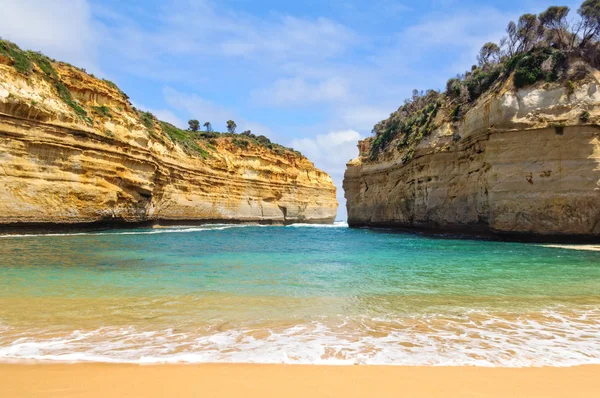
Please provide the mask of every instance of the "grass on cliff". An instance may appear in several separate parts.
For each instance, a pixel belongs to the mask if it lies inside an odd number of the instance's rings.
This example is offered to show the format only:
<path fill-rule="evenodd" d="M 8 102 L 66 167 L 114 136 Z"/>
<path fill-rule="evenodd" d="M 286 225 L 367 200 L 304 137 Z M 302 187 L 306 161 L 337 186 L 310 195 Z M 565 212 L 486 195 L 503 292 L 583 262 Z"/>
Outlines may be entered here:
<path fill-rule="evenodd" d="M 53 60 L 39 52 L 21 50 L 17 45 L 8 41 L 0 39 L 0 54 L 10 58 L 13 62 L 13 67 L 20 73 L 27 75 L 31 74 L 34 68 L 34 64 L 37 65 L 47 79 L 52 83 L 56 90 L 58 95 L 67 105 L 71 107 L 76 114 L 88 123 L 93 124 L 92 119 L 88 116 L 87 112 L 77 101 L 73 99 L 72 94 L 62 81 L 52 65 Z"/>
<path fill-rule="evenodd" d="M 267 137 L 263 135 L 256 135 L 252 133 L 248 130 L 241 133 L 240 134 L 230 133 L 223 134 L 223 135 L 232 137 L 232 142 L 235 146 L 240 148 L 245 149 L 252 144 L 259 147 L 261 146 L 267 148 L 280 155 L 282 155 L 288 152 L 294 153 L 297 156 L 303 157 L 302 153 L 292 148 L 287 147 L 273 142 Z"/>
<path fill-rule="evenodd" d="M 140 111 L 134 108 L 141 122 L 146 128 L 151 137 L 164 143 L 163 137 L 157 133 L 155 122 L 160 123 L 161 129 L 172 142 L 180 146 L 190 155 L 196 155 L 206 158 L 210 155 L 204 148 L 215 149 L 214 145 L 209 141 L 222 136 L 231 137 L 234 145 L 242 149 L 246 149 L 251 145 L 262 146 L 282 155 L 289 151 L 300 157 L 304 156 L 299 152 L 272 142 L 264 135 L 255 135 L 248 131 L 238 134 L 233 133 L 201 132 L 194 133 L 188 130 L 182 130 L 171 124 L 157 120 L 152 113 Z M 88 113 L 73 96 L 52 65 L 57 62 L 39 52 L 21 50 L 16 44 L 0 38 L 0 55 L 12 60 L 12 66 L 20 73 L 27 76 L 33 73 L 36 65 L 46 78 L 55 88 L 57 94 L 77 115 L 88 123 L 93 125 L 93 120 L 89 117 Z M 92 106 L 90 110 L 101 117 L 112 118 L 112 114 L 108 106 Z M 125 99 L 129 98 L 116 84 L 109 80 L 101 79 L 106 85 L 118 91 Z M 84 69 L 70 65 L 71 67 L 87 73 Z"/>
<path fill-rule="evenodd" d="M 180 129 L 169 123 L 160 121 L 160 126 L 162 130 L 169 138 L 173 143 L 179 145 L 187 154 L 200 156 L 204 159 L 209 158 L 209 153 L 198 144 L 198 134 L 190 131 Z"/>
<path fill-rule="evenodd" d="M 569 69 L 569 60 L 578 59 L 596 68 L 600 68 L 600 44 L 597 39 L 600 35 L 600 0 L 585 0 L 578 10 L 580 21 L 571 25 L 567 17 L 570 11 L 568 7 L 550 7 L 539 15 L 527 14 L 520 17 L 517 22 L 509 22 L 506 32 L 507 36 L 501 40 L 500 45 L 490 42 L 483 46 L 478 57 L 478 65 L 473 65 L 470 70 L 447 81 L 445 92 L 430 90 L 426 92 L 414 90 L 413 96 L 388 118 L 375 125 L 370 138 L 370 153 L 366 154 L 373 161 L 389 149 L 392 142 L 397 142 L 396 149 L 404 154 L 405 161 L 412 157 L 419 142 L 436 129 L 435 118 L 441 109 L 444 113 L 440 121 L 459 122 L 481 96 L 490 91 L 498 89 L 511 77 L 515 88 L 520 89 L 542 81 L 563 84 L 568 96 L 574 92 L 577 81 L 584 79 L 589 73 L 585 66 Z"/>

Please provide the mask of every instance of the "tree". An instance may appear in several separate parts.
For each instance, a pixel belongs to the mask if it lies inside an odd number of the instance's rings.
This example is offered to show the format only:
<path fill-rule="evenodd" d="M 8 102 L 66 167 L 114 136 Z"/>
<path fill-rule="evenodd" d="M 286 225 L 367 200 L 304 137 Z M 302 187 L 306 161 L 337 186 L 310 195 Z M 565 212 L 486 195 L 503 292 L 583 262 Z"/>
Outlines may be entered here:
<path fill-rule="evenodd" d="M 496 44 L 492 42 L 488 42 L 482 47 L 477 58 L 478 58 L 479 65 L 483 67 L 489 65 L 490 62 L 498 62 L 500 53 L 500 47 Z"/>
<path fill-rule="evenodd" d="M 213 132 L 212 131 L 212 127 L 210 122 L 205 122 L 203 126 L 205 127 L 207 133 Z"/>
<path fill-rule="evenodd" d="M 227 123 L 227 129 L 229 133 L 235 133 L 236 127 L 237 127 L 236 123 L 232 120 L 228 120 Z"/>
<path fill-rule="evenodd" d="M 567 18 L 570 10 L 569 7 L 563 6 L 552 6 L 540 14 L 539 17 L 540 24 L 552 34 L 551 40 L 561 48 L 565 45 L 568 33 L 569 25 Z"/>
<path fill-rule="evenodd" d="M 532 14 L 525 14 L 520 17 L 519 18 L 517 26 L 517 36 L 519 44 L 517 48 L 517 53 L 522 53 L 531 50 L 537 39 L 539 37 L 538 32 L 539 22 L 536 15 Z"/>
<path fill-rule="evenodd" d="M 581 32 L 582 39 L 580 43 L 580 48 L 584 48 L 589 41 L 600 35 L 600 0 L 585 0 L 579 8 L 578 13 L 582 19 L 577 30 Z"/>
<path fill-rule="evenodd" d="M 506 29 L 507 36 L 503 37 L 500 42 L 501 47 L 505 49 L 505 53 L 508 57 L 512 57 L 516 54 L 518 39 L 517 32 L 517 28 L 516 24 L 512 21 L 510 21 Z"/>
<path fill-rule="evenodd" d="M 196 132 L 199 130 L 200 126 L 200 124 L 198 120 L 193 119 L 188 121 L 189 126 L 189 130 Z"/>

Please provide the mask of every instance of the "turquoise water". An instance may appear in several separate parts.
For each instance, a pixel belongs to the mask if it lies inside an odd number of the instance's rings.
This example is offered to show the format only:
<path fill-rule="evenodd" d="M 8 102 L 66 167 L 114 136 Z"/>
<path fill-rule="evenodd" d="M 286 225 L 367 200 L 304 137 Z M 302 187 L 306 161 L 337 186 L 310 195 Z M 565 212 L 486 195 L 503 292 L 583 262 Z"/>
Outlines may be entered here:
<path fill-rule="evenodd" d="M 600 362 L 600 252 L 547 247 L 542 245 L 438 238 L 380 230 L 349 230 L 342 222 L 332 226 L 304 226 L 270 227 L 224 225 L 57 235 L 0 237 L 0 361 L 41 360 L 135 362 L 357 363 L 508 366 L 569 365 Z"/>

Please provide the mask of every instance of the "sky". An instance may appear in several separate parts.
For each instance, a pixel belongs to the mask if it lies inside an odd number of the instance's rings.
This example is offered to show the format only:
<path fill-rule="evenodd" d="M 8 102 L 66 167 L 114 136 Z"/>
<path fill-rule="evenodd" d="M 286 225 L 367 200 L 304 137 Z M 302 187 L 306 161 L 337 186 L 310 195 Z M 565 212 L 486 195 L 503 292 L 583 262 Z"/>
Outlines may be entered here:
<path fill-rule="evenodd" d="M 319 167 L 331 175 L 338 189 L 338 219 L 346 219 L 342 182 L 346 162 L 358 155 L 357 140 L 368 137 L 374 125 L 399 107 L 414 89 L 443 89 L 448 79 L 471 68 L 480 47 L 487 41 L 499 41 L 508 22 L 525 13 L 539 13 L 551 5 L 568 5 L 574 18 L 581 1 L 513 0 L 448 0 L 398 1 L 386 0 L 306 0 L 302 1 L 258 0 L 128 0 L 0 0 L 3 17 L 0 27 L 0 37 L 13 41 L 25 49 L 39 50 L 51 57 L 85 68 L 88 72 L 113 81 L 129 96 L 136 107 L 153 112 L 159 118 L 186 129 L 189 118 L 211 122 L 216 131 L 224 131 L 226 120 L 235 119 L 239 131 L 250 129 L 253 133 L 266 135 L 273 141 L 299 150 Z"/>

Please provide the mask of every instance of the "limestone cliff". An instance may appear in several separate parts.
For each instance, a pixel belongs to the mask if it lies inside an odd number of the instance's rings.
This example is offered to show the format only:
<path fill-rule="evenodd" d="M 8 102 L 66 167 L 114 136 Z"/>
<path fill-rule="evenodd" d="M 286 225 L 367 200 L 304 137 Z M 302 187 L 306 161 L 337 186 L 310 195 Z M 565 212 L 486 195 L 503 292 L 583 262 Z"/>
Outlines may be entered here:
<path fill-rule="evenodd" d="M 52 61 L 37 53 L 26 53 L 14 48 L 3 47 L 0 52 L 0 227 L 35 224 L 91 223 L 107 221 L 135 222 L 154 221 L 235 221 L 288 223 L 300 222 L 317 223 L 333 222 L 337 208 L 335 189 L 330 177 L 297 152 L 238 135 L 224 134 L 212 138 L 190 137 L 190 133 L 158 121 L 152 115 L 135 110 L 126 97 L 112 82 L 97 79 L 81 70 L 66 64 Z"/>
<path fill-rule="evenodd" d="M 402 136 L 395 137 L 388 147 L 375 157 L 369 156 L 376 137 L 358 143 L 361 156 L 348 163 L 344 183 L 350 226 L 388 226 L 448 231 L 497 233 L 515 236 L 600 238 L 600 85 L 600 72 L 588 65 L 576 62 L 571 66 L 586 74 L 575 83 L 571 81 L 550 83 L 542 82 L 520 89 L 515 88 L 512 76 L 481 96 L 463 116 L 456 117 L 447 100 L 432 118 L 432 131 L 411 147 Z"/>

